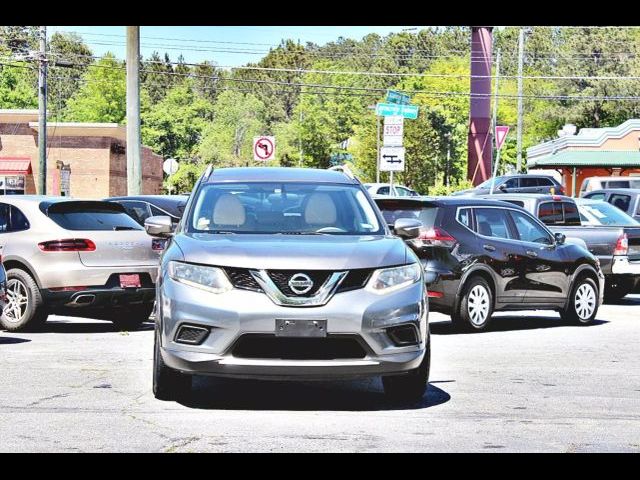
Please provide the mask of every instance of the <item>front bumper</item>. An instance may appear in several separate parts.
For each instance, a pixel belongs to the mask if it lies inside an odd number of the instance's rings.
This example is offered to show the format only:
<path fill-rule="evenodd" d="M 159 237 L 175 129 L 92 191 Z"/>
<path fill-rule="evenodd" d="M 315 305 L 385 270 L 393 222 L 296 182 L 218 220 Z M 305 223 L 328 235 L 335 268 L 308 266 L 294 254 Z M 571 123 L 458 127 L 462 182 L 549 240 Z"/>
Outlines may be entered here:
<path fill-rule="evenodd" d="M 318 307 L 285 307 L 274 304 L 264 293 L 237 289 L 221 294 L 213 294 L 173 281 L 165 276 L 158 292 L 159 314 L 156 319 L 160 333 L 162 358 L 169 367 L 186 373 L 247 378 L 278 379 L 328 379 L 362 377 L 400 373 L 419 367 L 424 355 L 428 329 L 427 321 L 428 309 L 424 294 L 424 284 L 420 281 L 400 291 L 385 295 L 377 295 L 361 289 L 336 294 L 326 305 Z M 234 348 L 243 335 L 260 335 L 274 336 L 276 319 L 307 320 L 327 320 L 327 338 L 346 337 L 357 338 L 365 353 L 361 358 L 303 359 L 251 358 L 234 355 Z M 414 324 L 419 333 L 419 343 L 408 346 L 396 346 L 385 329 L 399 324 Z M 211 331 L 201 345 L 185 345 L 175 341 L 178 328 L 184 324 L 209 327 Z"/>
<path fill-rule="evenodd" d="M 631 261 L 628 256 L 614 256 L 611 268 L 612 274 L 623 274 L 640 275 L 640 261 Z"/>

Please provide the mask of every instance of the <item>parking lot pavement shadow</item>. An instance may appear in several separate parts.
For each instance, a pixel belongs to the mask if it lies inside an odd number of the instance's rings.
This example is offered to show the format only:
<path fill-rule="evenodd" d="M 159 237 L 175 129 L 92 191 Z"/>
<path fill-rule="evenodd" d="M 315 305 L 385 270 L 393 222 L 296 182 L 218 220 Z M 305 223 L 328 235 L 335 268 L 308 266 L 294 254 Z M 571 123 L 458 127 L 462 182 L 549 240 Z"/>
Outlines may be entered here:
<path fill-rule="evenodd" d="M 640 305 L 640 298 L 636 295 L 632 297 L 627 296 L 617 300 L 613 301 L 609 301 L 605 302 L 607 305 L 626 306 L 636 306 Z"/>
<path fill-rule="evenodd" d="M 493 317 L 486 330 L 476 332 L 472 331 L 462 331 L 454 326 L 452 322 L 448 321 L 433 322 L 429 324 L 430 332 L 435 335 L 468 334 L 477 334 L 506 331 L 525 330 L 562 327 L 571 328 L 586 328 L 605 324 L 610 322 L 603 320 L 595 320 L 591 323 L 587 325 L 573 325 L 563 322 L 560 318 L 539 316 L 503 316 L 499 317 Z"/>
<path fill-rule="evenodd" d="M 442 404 L 450 400 L 450 394 L 430 383 L 421 401 L 411 404 L 399 404 L 389 401 L 382 391 L 381 382 L 378 378 L 358 381 L 300 382 L 246 380 L 209 377 L 195 377 L 191 393 L 187 398 L 179 400 L 180 404 L 191 408 L 202 409 L 242 410 L 333 411 L 368 411 L 391 410 L 414 410 L 427 408 Z"/>
<path fill-rule="evenodd" d="M 15 337 L 9 337 L 2 335 L 0 335 L 0 345 L 5 344 L 17 344 L 22 343 L 29 342 L 32 340 L 28 339 Z"/>
<path fill-rule="evenodd" d="M 78 318 L 64 317 L 56 320 L 50 319 L 34 331 L 28 333 L 63 333 L 67 334 L 90 333 L 114 333 L 116 330 L 112 322 L 108 321 L 95 321 Z M 145 322 L 135 331 L 152 331 L 154 328 L 154 324 L 149 322 Z"/>

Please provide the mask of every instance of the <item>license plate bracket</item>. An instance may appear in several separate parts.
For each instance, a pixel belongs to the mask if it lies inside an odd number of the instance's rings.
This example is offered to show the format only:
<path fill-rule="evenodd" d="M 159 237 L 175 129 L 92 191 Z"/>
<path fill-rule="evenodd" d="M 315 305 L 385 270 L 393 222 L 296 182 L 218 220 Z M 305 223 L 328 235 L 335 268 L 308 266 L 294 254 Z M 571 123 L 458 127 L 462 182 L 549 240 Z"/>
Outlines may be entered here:
<path fill-rule="evenodd" d="M 139 274 L 120 274 L 119 279 L 121 288 L 141 288 L 141 280 Z"/>
<path fill-rule="evenodd" d="M 276 319 L 275 324 L 275 334 L 279 337 L 327 337 L 327 320 L 325 319 L 310 320 L 290 319 Z"/>

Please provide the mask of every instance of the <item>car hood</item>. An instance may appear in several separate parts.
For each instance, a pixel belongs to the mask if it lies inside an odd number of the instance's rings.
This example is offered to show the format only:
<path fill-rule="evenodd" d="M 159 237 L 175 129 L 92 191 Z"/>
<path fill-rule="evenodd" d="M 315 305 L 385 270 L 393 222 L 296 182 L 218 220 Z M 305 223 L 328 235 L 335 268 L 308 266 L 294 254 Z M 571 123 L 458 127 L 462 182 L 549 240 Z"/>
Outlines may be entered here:
<path fill-rule="evenodd" d="M 375 268 L 408 263 L 410 256 L 407 245 L 400 238 L 391 236 L 373 236 L 308 235 L 218 234 L 184 233 L 175 236 L 175 242 L 184 255 L 184 261 L 203 264 L 243 268 L 266 269 L 286 269 L 337 270 L 361 268 Z"/>

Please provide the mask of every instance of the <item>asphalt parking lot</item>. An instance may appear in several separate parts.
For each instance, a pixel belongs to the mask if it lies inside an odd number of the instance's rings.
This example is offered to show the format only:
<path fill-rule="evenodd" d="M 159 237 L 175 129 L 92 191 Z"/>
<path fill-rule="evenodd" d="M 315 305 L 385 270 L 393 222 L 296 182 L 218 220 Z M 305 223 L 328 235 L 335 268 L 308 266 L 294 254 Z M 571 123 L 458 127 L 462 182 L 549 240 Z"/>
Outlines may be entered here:
<path fill-rule="evenodd" d="M 431 314 L 432 364 L 429 389 L 421 404 L 400 409 L 386 403 L 379 380 L 351 382 L 293 383 L 197 378 L 192 398 L 183 403 L 157 401 L 151 393 L 153 324 L 138 332 L 114 332 L 110 323 L 53 316 L 42 333 L 0 333 L 1 383 L 0 392 L 0 452 L 97 451 L 192 452 L 205 451 L 333 451 L 356 452 L 381 451 L 536 451 L 569 452 L 609 451 L 640 452 L 640 296 L 634 295 L 615 305 L 603 305 L 593 326 L 564 326 L 552 312 L 497 313 L 488 332 L 471 334 L 456 333 L 444 315 Z"/>

